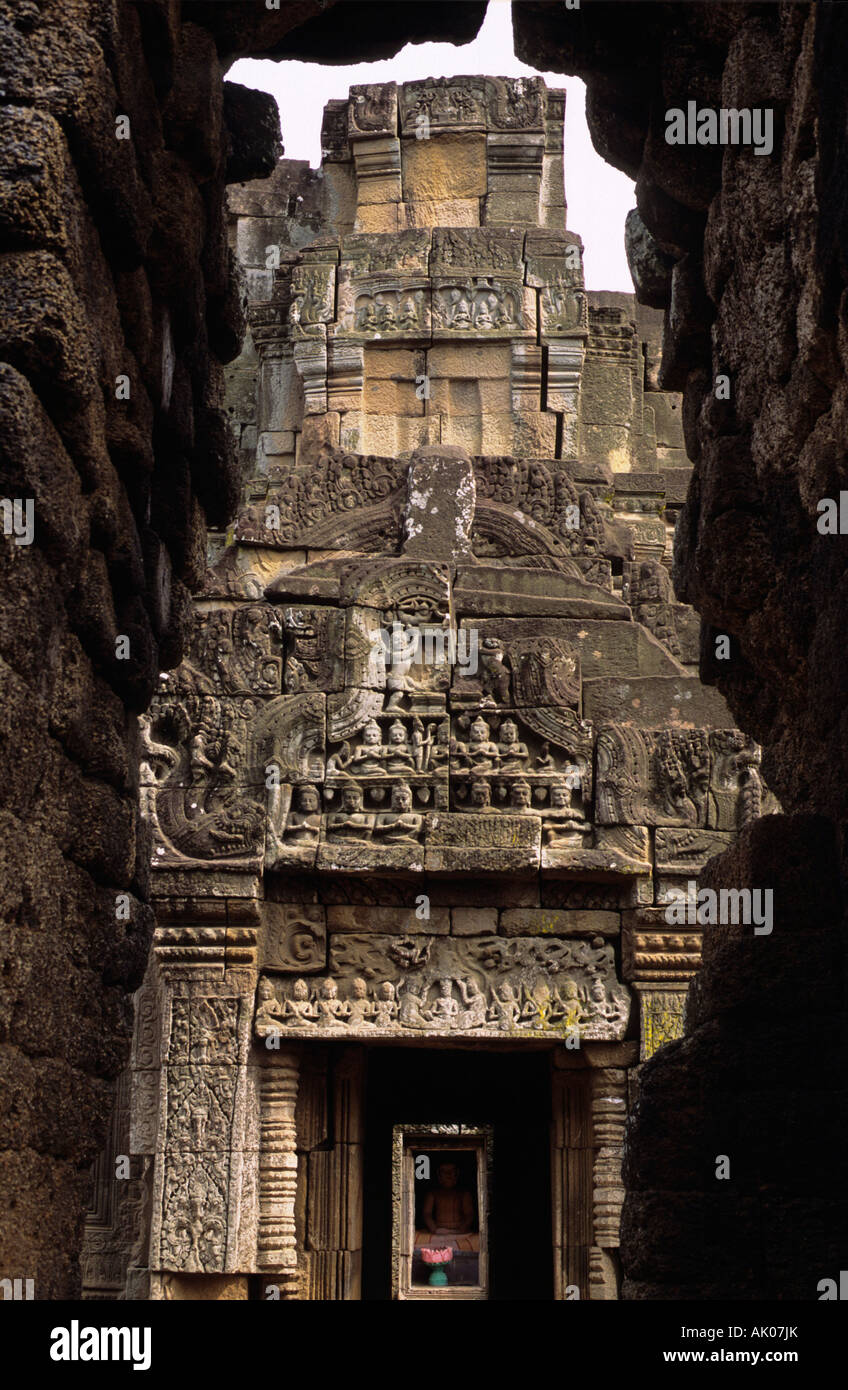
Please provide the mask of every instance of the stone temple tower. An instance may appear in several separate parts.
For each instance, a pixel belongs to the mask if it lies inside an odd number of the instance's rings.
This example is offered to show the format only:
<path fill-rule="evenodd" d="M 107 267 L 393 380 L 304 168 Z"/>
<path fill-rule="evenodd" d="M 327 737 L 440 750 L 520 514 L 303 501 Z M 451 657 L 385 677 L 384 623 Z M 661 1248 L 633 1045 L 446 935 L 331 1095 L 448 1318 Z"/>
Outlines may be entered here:
<path fill-rule="evenodd" d="M 108 1154 L 88 1230 L 86 1284 L 95 1296 L 306 1299 L 617 1298 L 622 1133 L 643 1058 L 680 1031 L 686 986 L 699 962 L 700 926 L 668 907 L 741 826 L 768 808 L 755 749 L 696 675 L 698 622 L 671 589 L 671 533 L 689 478 L 676 397 L 657 389 L 660 319 L 626 295 L 585 290 L 580 238 L 564 226 L 563 93 L 538 80 L 468 77 L 359 87 L 326 108 L 321 169 L 283 160 L 270 180 L 242 185 L 231 193 L 231 244 L 244 270 L 249 337 L 228 378 L 230 418 L 246 481 L 231 531 L 214 537 L 188 659 L 166 679 L 146 721 L 142 775 L 158 924 L 153 960 L 139 996 L 133 1059 L 114 1124 L 112 1152 L 130 1154 L 134 1174 L 118 1200 L 107 1200 Z"/>

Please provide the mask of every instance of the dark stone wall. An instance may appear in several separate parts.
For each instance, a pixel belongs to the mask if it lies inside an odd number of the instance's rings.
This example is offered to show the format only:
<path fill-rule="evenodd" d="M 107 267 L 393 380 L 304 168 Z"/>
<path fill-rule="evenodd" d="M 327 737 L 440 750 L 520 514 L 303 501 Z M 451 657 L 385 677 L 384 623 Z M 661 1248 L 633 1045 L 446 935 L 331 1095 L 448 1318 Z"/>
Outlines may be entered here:
<path fill-rule="evenodd" d="M 77 1251 L 91 1163 L 103 1141 L 115 1079 L 126 1059 L 131 1023 L 130 992 L 140 984 L 153 926 L 147 899 L 150 850 L 137 805 L 135 719 L 157 685 L 159 672 L 180 660 L 191 591 L 204 574 L 206 520 L 225 524 L 237 483 L 218 402 L 222 366 L 239 348 L 243 321 L 221 213 L 227 159 L 239 133 L 226 127 L 220 66 L 210 36 L 178 21 L 176 8 L 75 2 L 62 7 L 62 24 L 49 4 L 4 4 L 0 28 L 0 491 L 4 497 L 34 500 L 35 532 L 31 545 L 3 536 L 0 552 L 4 598 L 0 623 L 3 776 L 0 780 L 0 1085 L 4 1098 L 0 1134 L 0 1271 L 34 1279 L 36 1298 L 67 1297 L 78 1289 Z M 118 115 L 129 117 L 130 139 L 115 138 Z M 128 377 L 130 399 L 117 399 L 116 377 Z M 264 129 L 269 157 L 275 156 L 273 131 Z"/>
<path fill-rule="evenodd" d="M 771 888 L 774 894 L 774 934 L 754 938 L 751 926 L 705 929 L 703 969 L 690 991 L 686 1040 L 669 1046 L 643 1068 L 642 1099 L 630 1129 L 622 1251 L 629 1298 L 818 1298 L 818 1280 L 837 1277 L 848 1228 L 842 1192 L 848 1026 L 846 1019 L 843 830 L 846 814 L 846 710 L 848 703 L 846 540 L 817 534 L 817 501 L 846 487 L 848 378 L 848 118 L 838 55 L 848 53 L 848 7 L 828 4 L 646 5 L 636 3 L 557 13 L 551 4 L 523 4 L 514 8 L 518 54 L 587 80 L 589 124 L 599 152 L 636 179 L 639 216 L 627 231 L 635 268 L 650 304 L 667 303 L 661 384 L 683 391 L 687 453 L 697 462 L 676 542 L 676 588 L 704 617 L 700 674 L 723 692 L 742 727 L 764 745 L 763 772 L 788 814 L 755 824 L 703 877 L 704 886 Z M 773 108 L 775 151 L 667 145 L 664 113 L 691 100 L 700 106 Z M 731 636 L 731 659 L 716 660 L 715 638 Z M 716 1179 L 715 1155 L 731 1159 L 731 1180 Z M 730 376 L 730 400 L 715 395 L 717 374 Z"/>

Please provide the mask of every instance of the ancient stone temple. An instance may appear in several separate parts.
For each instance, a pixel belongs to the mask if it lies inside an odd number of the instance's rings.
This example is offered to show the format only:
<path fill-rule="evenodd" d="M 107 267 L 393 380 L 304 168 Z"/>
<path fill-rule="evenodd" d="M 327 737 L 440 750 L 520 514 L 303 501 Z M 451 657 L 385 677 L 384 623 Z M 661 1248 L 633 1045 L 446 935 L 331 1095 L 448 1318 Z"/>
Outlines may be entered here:
<path fill-rule="evenodd" d="M 690 479 L 676 395 L 657 388 L 662 316 L 626 295 L 585 290 L 580 236 L 565 227 L 562 92 L 533 80 L 474 77 L 358 87 L 326 108 L 321 169 L 284 159 L 271 177 L 230 192 L 230 240 L 243 270 L 250 334 L 229 372 L 229 416 L 244 468 L 243 499 L 230 531 L 213 535 L 188 658 L 163 680 L 143 725 L 142 802 L 153 833 L 154 954 L 137 1001 L 134 1045 L 88 1225 L 84 1266 L 89 1297 L 361 1299 L 618 1298 L 622 1127 L 637 1095 L 639 1063 L 682 1030 L 682 1000 L 700 959 L 700 926 L 668 909 L 743 826 L 777 805 L 761 783 L 758 748 L 737 729 L 720 695 L 699 683 L 697 615 L 676 600 L 669 575 L 672 531 Z M 114 1156 L 128 1155 L 132 1179 L 115 1192 Z"/>

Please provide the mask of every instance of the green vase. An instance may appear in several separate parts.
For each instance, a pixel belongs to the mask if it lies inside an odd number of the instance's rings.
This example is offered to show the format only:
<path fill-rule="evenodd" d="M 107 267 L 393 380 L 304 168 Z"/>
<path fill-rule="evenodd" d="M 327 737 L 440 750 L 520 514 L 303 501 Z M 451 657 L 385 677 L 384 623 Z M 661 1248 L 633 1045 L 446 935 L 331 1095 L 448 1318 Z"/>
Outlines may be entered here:
<path fill-rule="evenodd" d="M 442 1266 L 435 1266 L 432 1270 L 429 1276 L 428 1283 L 431 1286 L 444 1286 L 448 1284 L 447 1274 Z"/>

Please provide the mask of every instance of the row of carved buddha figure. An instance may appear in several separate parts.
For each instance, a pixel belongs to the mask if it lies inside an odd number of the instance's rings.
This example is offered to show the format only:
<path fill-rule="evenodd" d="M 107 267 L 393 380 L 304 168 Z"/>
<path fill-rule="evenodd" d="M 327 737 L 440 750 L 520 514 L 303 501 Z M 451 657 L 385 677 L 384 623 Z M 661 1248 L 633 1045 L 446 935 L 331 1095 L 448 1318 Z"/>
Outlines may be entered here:
<path fill-rule="evenodd" d="M 549 784 L 535 787 L 520 777 L 493 786 L 502 805 L 492 806 L 492 786 L 488 781 L 476 780 L 456 785 L 454 803 L 461 811 L 475 813 L 501 813 L 542 816 L 545 842 L 556 844 L 590 833 L 591 827 L 579 805 L 573 805 L 572 787 L 566 777 L 552 779 Z M 391 789 L 389 808 L 384 810 L 366 808 L 365 795 L 383 798 L 384 789 L 363 788 L 352 782 L 341 786 L 341 805 L 326 815 L 325 826 L 328 839 L 380 839 L 385 843 L 417 839 L 424 827 L 427 812 L 414 807 L 413 788 L 406 782 L 395 783 Z M 293 806 L 286 819 L 284 834 L 287 841 L 304 844 L 317 841 L 322 823 L 321 796 L 317 786 L 305 785 L 295 789 Z M 448 785 L 445 781 L 434 787 L 424 785 L 415 787 L 415 795 L 426 803 L 433 795 L 433 810 L 448 810 Z M 336 788 L 325 788 L 325 797 L 334 797 Z M 543 805 L 534 804 L 534 798 L 545 800 Z"/>
<path fill-rule="evenodd" d="M 399 719 L 389 726 L 387 743 L 383 743 L 380 724 L 372 718 L 362 728 L 359 745 L 354 748 L 347 742 L 327 760 L 327 774 L 343 772 L 358 778 L 387 776 L 436 771 L 446 768 L 450 760 L 451 769 L 481 776 L 497 772 L 542 775 L 556 771 L 557 765 L 547 743 L 543 745 L 540 754 L 532 758 L 526 743 L 520 740 L 517 722 L 510 718 L 503 719 L 495 741 L 488 723 L 481 715 L 471 723 L 468 740 L 459 740 L 452 736 L 448 720 L 426 725 L 417 717 L 413 718 L 409 732 Z M 574 776 L 575 769 L 565 768 L 566 772 Z"/>
<path fill-rule="evenodd" d="M 623 992 L 609 996 L 601 975 L 581 984 L 569 978 L 560 988 L 544 978 L 529 986 L 521 980 L 505 979 L 483 989 L 473 977 L 443 977 L 433 982 L 413 976 L 400 982 L 382 981 L 372 992 L 363 977 L 353 978 L 349 998 L 340 998 L 337 982 L 330 976 L 310 985 L 302 978 L 295 980 L 288 995 L 279 1000 L 273 982 L 265 976 L 258 986 L 255 1034 L 263 1039 L 282 1029 L 406 1028 L 459 1031 L 489 1027 L 501 1030 L 556 1027 L 574 1033 L 589 1028 L 594 1032 L 620 1031 L 627 1023 L 630 1003 Z"/>
<path fill-rule="evenodd" d="M 465 283 L 433 290 L 432 315 L 435 326 L 454 330 L 488 332 L 499 329 L 522 328 L 521 293 L 519 286 L 507 286 L 491 278 L 474 283 L 470 280 Z M 420 288 L 402 290 L 385 289 L 374 293 L 359 294 L 356 299 L 353 321 L 354 331 L 363 333 L 380 332 L 413 332 L 429 327 L 430 295 Z M 295 329 L 300 324 L 302 316 L 300 305 L 294 300 L 288 318 Z"/>

